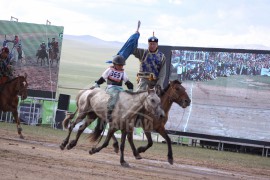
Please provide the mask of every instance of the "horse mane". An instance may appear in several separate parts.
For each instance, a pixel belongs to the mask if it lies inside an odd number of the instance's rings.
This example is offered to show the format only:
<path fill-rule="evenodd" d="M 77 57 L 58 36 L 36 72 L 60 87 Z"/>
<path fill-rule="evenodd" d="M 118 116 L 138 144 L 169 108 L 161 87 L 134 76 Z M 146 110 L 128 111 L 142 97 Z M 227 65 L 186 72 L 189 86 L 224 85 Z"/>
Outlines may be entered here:
<path fill-rule="evenodd" d="M 166 87 L 161 91 L 161 95 L 162 97 L 165 93 L 166 91 L 167 93 L 168 88 L 169 90 L 170 84 L 168 84 L 167 87 Z"/>
<path fill-rule="evenodd" d="M 127 90 L 122 91 L 124 92 L 132 95 L 134 95 L 142 93 L 147 92 L 147 90 L 141 91 L 137 91 L 135 92 Z"/>
<path fill-rule="evenodd" d="M 6 82 L 6 84 L 11 83 L 14 81 L 19 77 L 21 77 L 22 76 L 18 76 L 18 77 L 16 77 Z"/>
<path fill-rule="evenodd" d="M 170 83 L 168 83 L 167 87 L 166 87 L 161 91 L 161 95 L 159 96 L 162 96 L 166 93 L 164 92 L 168 92 L 167 91 L 170 87 Z M 177 84 L 181 84 L 181 82 L 177 80 L 173 80 L 175 81 L 172 81 L 172 83 Z"/>

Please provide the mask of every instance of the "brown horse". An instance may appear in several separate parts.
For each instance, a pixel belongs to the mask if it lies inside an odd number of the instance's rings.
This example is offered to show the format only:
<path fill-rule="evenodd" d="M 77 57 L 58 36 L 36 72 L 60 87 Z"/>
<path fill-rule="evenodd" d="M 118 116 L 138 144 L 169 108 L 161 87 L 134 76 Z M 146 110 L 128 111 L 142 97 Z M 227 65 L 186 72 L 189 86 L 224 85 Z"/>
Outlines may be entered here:
<path fill-rule="evenodd" d="M 157 119 L 153 119 L 153 122 L 149 124 L 149 122 L 146 117 L 141 121 L 137 121 L 137 127 L 138 126 L 142 127 L 144 131 L 148 141 L 148 143 L 146 146 L 142 146 L 137 149 L 138 153 L 144 152 L 153 145 L 153 143 L 151 135 L 151 131 L 155 131 L 161 135 L 166 141 L 168 148 L 168 162 L 173 165 L 173 155 L 172 151 L 171 140 L 166 131 L 165 127 L 166 121 L 167 123 L 169 111 L 174 101 L 174 103 L 176 103 L 183 108 L 185 108 L 189 106 L 191 102 L 191 101 L 185 89 L 178 80 L 175 80 L 170 82 L 168 86 L 163 90 L 162 90 L 160 95 L 161 101 L 161 106 L 162 108 L 165 112 L 165 117 L 163 118 Z"/>
<path fill-rule="evenodd" d="M 49 66 L 49 61 L 48 52 L 47 54 L 46 49 L 41 49 L 37 50 L 36 56 L 37 60 L 37 65 L 39 61 L 39 59 L 41 59 L 40 63 L 41 67 L 44 63 L 44 67 L 46 65 L 45 62 L 45 57 L 47 59 L 47 63 Z"/>
<path fill-rule="evenodd" d="M 20 124 L 20 120 L 18 116 L 18 111 L 17 111 L 19 99 L 18 95 L 19 97 L 20 95 L 22 100 L 23 100 L 27 98 L 27 90 L 28 84 L 26 78 L 27 80 L 27 74 L 24 75 L 26 76 L 19 76 L 9 81 L 0 86 L 0 110 L 4 112 L 12 112 L 12 114 L 17 124 L 17 129 L 18 133 L 20 136 L 20 138 L 24 138 L 22 134 L 22 129 Z"/>
<path fill-rule="evenodd" d="M 49 57 L 51 65 L 52 66 L 53 66 L 53 62 L 56 61 L 56 66 L 57 66 L 59 62 L 58 63 L 59 59 L 58 54 L 56 49 L 52 47 L 50 48 L 49 49 Z"/>

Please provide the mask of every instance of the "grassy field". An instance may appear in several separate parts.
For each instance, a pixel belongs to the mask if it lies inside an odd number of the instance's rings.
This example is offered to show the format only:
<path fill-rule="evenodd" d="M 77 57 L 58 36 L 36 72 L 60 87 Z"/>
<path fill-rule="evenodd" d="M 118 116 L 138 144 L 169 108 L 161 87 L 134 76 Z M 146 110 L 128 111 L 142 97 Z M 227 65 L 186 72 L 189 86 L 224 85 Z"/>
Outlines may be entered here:
<path fill-rule="evenodd" d="M 188 159 L 203 163 L 204 162 L 211 162 L 211 164 L 230 166 L 230 165 L 234 166 L 236 165 L 240 167 L 270 169 L 270 163 L 269 158 L 261 157 L 261 156 L 230 152 L 213 150 L 197 147 L 173 145 L 172 147 L 175 159 L 182 161 L 184 161 Z M 22 125 L 23 131 L 26 138 L 34 137 L 36 139 L 40 141 L 45 142 L 59 143 L 59 145 L 66 136 L 67 132 L 62 130 L 58 130 L 47 127 L 34 126 L 30 126 Z M 167 150 L 167 145 L 162 143 L 158 143 L 154 142 L 153 147 L 143 154 L 145 155 L 150 155 L 155 157 L 162 155 L 165 159 Z M 0 122 L 1 130 L 7 130 L 11 132 L 16 132 L 16 125 L 8 123 Z M 91 146 L 87 138 L 87 134 L 83 134 L 79 141 L 78 146 L 81 144 L 87 145 L 88 143 L 90 148 Z M 143 141 L 142 141 L 135 141 L 136 147 L 147 144 Z M 131 151 L 130 147 L 127 142 L 126 151 Z M 72 133 L 72 138 L 75 138 L 75 133 Z"/>
<path fill-rule="evenodd" d="M 58 93 L 69 94 L 71 95 L 72 99 L 74 99 L 79 89 L 83 89 L 88 88 L 100 77 L 103 72 L 110 64 L 104 63 L 108 60 L 111 60 L 113 55 L 116 55 L 120 48 L 109 48 L 97 46 L 82 42 L 66 39 L 64 37 L 61 56 L 61 60 L 59 74 L 58 89 Z M 270 86 L 270 78 L 267 76 L 259 76 L 236 75 L 228 77 L 218 77 L 218 79 L 205 82 L 201 82 L 207 85 L 218 86 L 228 88 L 254 89 L 269 90 Z M 136 87 L 136 74 L 139 69 L 139 61 L 132 54 L 126 62 L 125 69 L 130 79 Z M 101 87 L 105 87 L 105 84 Z"/>
<path fill-rule="evenodd" d="M 70 40 L 64 39 L 63 44 L 61 55 L 61 59 L 59 72 L 58 89 L 58 93 L 67 94 L 71 95 L 71 99 L 75 99 L 76 94 L 77 94 L 79 89 L 83 89 L 88 88 L 97 80 L 101 77 L 101 75 L 110 64 L 104 63 L 108 60 L 112 60 L 112 56 L 116 55 L 119 49 L 115 48 L 107 48 L 95 46 L 86 43 Z M 130 79 L 136 87 L 136 74 L 139 68 L 139 61 L 131 55 L 126 63 L 125 69 Z M 105 82 L 102 86 L 103 87 L 107 86 Z"/>

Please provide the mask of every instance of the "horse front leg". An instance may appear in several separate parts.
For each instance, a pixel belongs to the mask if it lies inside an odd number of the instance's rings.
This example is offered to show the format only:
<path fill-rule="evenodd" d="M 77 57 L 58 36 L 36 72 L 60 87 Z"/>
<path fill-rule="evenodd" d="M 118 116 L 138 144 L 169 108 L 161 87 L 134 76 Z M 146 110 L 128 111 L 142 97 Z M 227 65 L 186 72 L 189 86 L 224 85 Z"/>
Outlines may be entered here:
<path fill-rule="evenodd" d="M 71 135 L 72 131 L 78 122 L 82 121 L 86 116 L 88 114 L 84 113 L 80 113 L 82 114 L 78 113 L 80 114 L 77 116 L 76 120 L 70 123 L 70 127 L 68 129 L 68 136 L 65 138 L 60 146 L 60 149 L 63 150 L 64 150 L 64 149 L 68 143 Z"/>
<path fill-rule="evenodd" d="M 60 146 L 60 149 L 63 150 L 64 150 L 69 141 L 71 133 L 76 124 L 74 123 L 76 122 L 72 122 L 70 125 L 70 127 L 68 129 L 68 136 L 65 138 Z"/>
<path fill-rule="evenodd" d="M 133 131 L 129 132 L 128 131 L 127 137 L 131 148 L 133 152 L 133 154 L 138 161 L 138 159 L 142 159 L 142 158 L 139 153 L 134 144 L 133 137 Z"/>
<path fill-rule="evenodd" d="M 22 134 L 22 128 L 20 124 L 20 118 L 19 120 L 17 109 L 14 111 L 12 111 L 12 113 L 17 125 L 17 131 L 21 139 L 24 139 L 24 136 Z"/>
<path fill-rule="evenodd" d="M 124 154 L 125 142 L 127 133 L 124 131 L 122 131 L 121 139 L 120 152 L 120 162 L 121 166 L 126 167 L 130 167 L 128 163 L 124 160 Z"/>
<path fill-rule="evenodd" d="M 166 141 L 168 148 L 168 153 L 167 158 L 168 156 L 168 161 L 172 166 L 173 162 L 173 155 L 172 151 L 171 140 L 167 133 L 166 132 L 164 126 L 163 128 L 159 128 L 157 131 Z"/>
<path fill-rule="evenodd" d="M 79 139 L 81 135 L 86 128 L 87 126 L 88 128 L 89 124 L 93 122 L 93 119 L 86 119 L 88 120 L 84 120 L 86 121 L 80 126 L 78 131 L 76 135 L 76 138 L 69 143 L 67 147 L 68 151 L 69 150 L 76 146 Z"/>
<path fill-rule="evenodd" d="M 137 148 L 138 153 L 140 153 L 144 152 L 148 149 L 153 145 L 153 140 L 152 139 L 151 132 L 147 131 L 144 132 L 146 137 L 148 141 L 147 145 L 146 146 L 142 146 Z"/>
<path fill-rule="evenodd" d="M 46 53 L 44 60 L 44 64 L 45 62 L 45 58 L 46 58 L 48 66 L 50 66 L 50 62 L 49 64 L 50 59 L 49 55 Z"/>
<path fill-rule="evenodd" d="M 119 152 L 119 146 L 118 141 L 114 134 L 113 133 L 112 138 L 114 142 L 113 144 L 114 152 L 117 153 Z"/>
<path fill-rule="evenodd" d="M 117 129 L 113 129 L 109 128 L 108 133 L 104 142 L 101 146 L 96 148 L 94 146 L 90 151 L 89 149 L 89 154 L 91 155 L 96 153 L 103 149 L 103 148 L 107 147 L 111 138 L 116 130 Z"/>

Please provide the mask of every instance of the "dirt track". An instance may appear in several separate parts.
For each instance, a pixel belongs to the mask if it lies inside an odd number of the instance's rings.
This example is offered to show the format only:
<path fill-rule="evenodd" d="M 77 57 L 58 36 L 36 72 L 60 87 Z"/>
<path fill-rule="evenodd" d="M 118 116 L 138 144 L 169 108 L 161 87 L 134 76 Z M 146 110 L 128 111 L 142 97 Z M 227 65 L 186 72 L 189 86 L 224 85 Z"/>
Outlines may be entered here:
<path fill-rule="evenodd" d="M 270 172 L 264 169 L 251 169 L 235 167 L 222 167 L 216 168 L 211 166 L 211 163 L 203 162 L 196 162 L 185 160 L 175 157 L 175 162 L 173 166 L 164 160 L 164 154 L 159 157 L 152 156 L 150 151 L 142 155 L 143 160 L 135 160 L 131 152 L 125 151 L 125 160 L 130 163 L 130 168 L 125 168 L 120 165 L 119 160 L 119 155 L 114 153 L 111 146 L 92 156 L 87 153 L 89 148 L 85 145 L 78 144 L 76 148 L 70 151 L 66 150 L 62 151 L 59 148 L 59 144 L 58 140 L 48 140 L 35 137 L 30 134 L 26 134 L 24 140 L 18 139 L 16 132 L 11 132 L 4 129 L 0 129 L 0 155 L 1 159 L 0 164 L 0 179 L 10 180 L 17 179 L 50 179 L 125 179 L 205 179 L 268 179 Z"/>
<path fill-rule="evenodd" d="M 32 134 L 23 132 L 25 136 L 25 140 L 18 139 L 18 134 L 14 131 L 10 131 L 4 128 L 0 126 L 0 179 L 8 180 L 19 179 L 31 179 L 35 180 L 40 179 L 46 179 L 50 180 L 55 179 L 134 179 L 162 179 L 166 180 L 175 179 L 233 179 L 268 180 L 270 176 L 270 169 L 264 168 L 249 168 L 236 165 L 226 164 L 214 164 L 210 161 L 197 161 L 186 158 L 184 159 L 174 155 L 174 164 L 170 165 L 166 160 L 166 151 L 159 156 L 153 154 L 150 150 L 142 154 L 143 160 L 136 160 L 128 148 L 125 152 L 125 160 L 130 163 L 130 168 L 125 168 L 120 165 L 119 160 L 119 154 L 114 154 L 111 146 L 94 155 L 88 155 L 89 145 L 79 143 L 74 150 L 67 150 L 61 151 L 59 147 L 62 139 L 39 136 L 39 137 Z M 208 120 L 208 127 L 219 127 L 215 121 L 219 120 L 219 116 L 226 117 L 226 125 L 224 121 L 221 127 L 227 127 L 224 131 L 234 128 L 230 126 L 241 127 L 241 126 L 235 126 L 235 121 L 230 120 L 227 110 L 222 113 L 218 111 L 219 109 L 211 107 L 207 106 L 209 113 L 205 113 L 205 109 L 201 109 L 203 103 L 210 102 L 214 105 L 227 102 L 224 95 L 230 96 L 229 91 L 223 92 L 223 96 L 213 94 L 207 95 L 209 91 L 213 92 L 213 87 L 209 89 L 201 84 L 196 83 L 193 88 L 193 105 L 191 117 L 188 127 L 193 127 L 199 124 L 201 125 L 206 124 L 201 117 L 202 113 Z M 237 122 L 245 122 L 247 115 L 237 109 L 238 105 L 259 108 L 259 106 L 269 109 L 269 104 L 263 104 L 268 98 L 267 94 L 257 94 L 262 92 L 251 93 L 249 92 L 241 96 L 236 92 L 237 97 L 231 98 L 235 101 L 228 105 L 233 106 L 234 112 L 229 114 L 238 116 Z M 261 113 L 261 120 L 256 127 L 262 124 L 262 118 L 267 122 L 269 113 Z M 252 127 L 252 118 L 250 118 L 247 124 Z M 204 130 L 206 130 L 210 128 L 198 128 Z M 256 112 L 253 108 L 250 112 Z M 185 83 L 185 88 L 189 85 Z M 194 97 L 204 97 L 203 99 Z M 248 99 L 245 97 L 248 93 Z M 213 123 L 211 119 L 215 120 Z M 219 92 L 220 90 L 214 91 Z"/>

